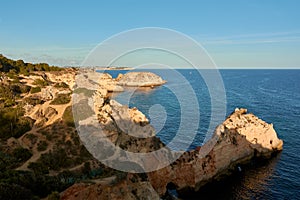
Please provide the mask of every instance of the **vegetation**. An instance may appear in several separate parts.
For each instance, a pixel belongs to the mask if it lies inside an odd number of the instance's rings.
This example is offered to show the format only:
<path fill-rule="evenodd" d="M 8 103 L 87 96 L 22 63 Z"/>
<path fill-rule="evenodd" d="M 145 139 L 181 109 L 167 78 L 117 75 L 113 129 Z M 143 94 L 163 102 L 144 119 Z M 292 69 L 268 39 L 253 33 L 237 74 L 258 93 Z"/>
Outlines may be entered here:
<path fill-rule="evenodd" d="M 48 195 L 47 199 L 50 200 L 59 200 L 60 199 L 60 195 L 59 194 L 56 190 L 55 192 L 53 192 L 49 195 Z"/>
<path fill-rule="evenodd" d="M 17 138 L 21 136 L 26 132 L 32 129 L 33 121 L 31 118 L 27 117 L 23 117 L 24 111 L 22 107 L 16 106 L 18 107 L 5 107 L 1 109 L 0 110 L 0 139 L 6 140 L 7 139 L 11 137 L 13 137 Z"/>
<path fill-rule="evenodd" d="M 19 199 L 26 200 L 39 199 L 32 195 L 31 191 L 21 186 L 14 184 L 10 184 L 2 182 L 0 182 L 0 199 L 11 200 Z"/>
<path fill-rule="evenodd" d="M 27 159 L 31 157 L 31 153 L 29 150 L 18 148 L 19 149 L 15 150 L 11 153 L 5 153 L 1 151 L 0 154 L 0 168 L 1 172 L 3 172 L 10 169 L 15 168 L 19 166 L 24 163 Z"/>
<path fill-rule="evenodd" d="M 49 144 L 45 141 L 40 141 L 38 144 L 37 150 L 40 151 L 45 151 L 47 149 L 48 145 Z"/>
<path fill-rule="evenodd" d="M 19 147 L 20 148 L 16 148 L 13 152 L 13 157 L 15 157 L 16 158 L 18 162 L 24 162 L 29 159 L 32 155 L 32 153 L 27 149 L 26 149 Z"/>
<path fill-rule="evenodd" d="M 50 66 L 49 65 L 45 63 L 41 63 L 37 64 L 26 63 L 22 60 L 19 60 L 15 61 L 7 58 L 0 54 L 0 71 L 10 73 L 10 75 L 17 74 L 22 74 L 28 76 L 31 72 L 38 71 L 58 71 L 62 70 L 62 69 L 58 67 Z"/>
<path fill-rule="evenodd" d="M 92 97 L 95 92 L 95 90 L 91 90 L 84 88 L 76 88 L 74 91 L 75 94 L 81 94 L 81 93 L 88 97 Z"/>
<path fill-rule="evenodd" d="M 43 79 L 34 79 L 36 80 L 32 83 L 35 85 L 40 87 L 44 87 L 50 84 L 45 80 Z"/>
<path fill-rule="evenodd" d="M 41 92 L 41 88 L 39 87 L 32 87 L 30 91 L 33 95 L 35 93 Z"/>
<path fill-rule="evenodd" d="M 16 105 L 16 100 L 19 98 L 22 93 L 27 93 L 30 91 L 30 87 L 28 86 L 23 85 L 19 83 L 6 84 L 0 83 L 0 108 L 4 106 L 5 107 L 10 107 Z"/>
<path fill-rule="evenodd" d="M 73 117 L 72 106 L 68 106 L 65 110 L 62 118 L 63 120 L 66 124 L 66 125 L 71 127 L 75 127 L 74 119 Z"/>
<path fill-rule="evenodd" d="M 33 106 L 44 103 L 39 94 L 34 94 L 42 91 L 42 88 L 49 85 L 69 91 L 71 90 L 66 83 L 53 83 L 46 79 L 35 79 L 33 88 L 22 83 L 22 74 L 26 76 L 37 71 L 58 71 L 62 69 L 55 67 L 51 67 L 46 64 L 33 64 L 10 60 L 0 54 L 0 199 L 37 199 L 49 197 L 47 199 L 59 199 L 59 192 L 61 192 L 76 182 L 94 178 L 107 177 L 117 174 L 118 172 L 102 165 L 95 160 L 81 143 L 75 128 L 71 106 L 67 107 L 64 112 L 62 118 L 46 126 L 37 127 L 33 132 L 27 132 L 32 129 L 34 121 L 30 118 L 24 116 L 25 112 L 24 106 L 28 104 Z M 70 94 L 60 94 L 50 103 L 54 105 L 65 104 L 70 102 L 71 98 Z M 15 170 L 20 167 L 32 157 L 37 151 L 42 152 L 40 157 L 34 162 L 30 162 L 28 166 L 28 171 Z M 77 91 L 92 94 L 95 92 L 83 89 Z M 121 180 L 124 176 L 120 173 L 117 178 Z M 44 113 L 35 113 L 38 115 Z M 17 142 L 13 137 L 19 140 Z"/>
<path fill-rule="evenodd" d="M 53 86 L 57 88 L 62 88 L 69 89 L 69 85 L 65 84 L 67 83 L 62 82 L 61 83 L 57 83 Z"/>
<path fill-rule="evenodd" d="M 51 105 L 57 105 L 66 104 L 70 102 L 71 101 L 71 97 L 70 94 L 58 94 L 58 96 L 53 100 L 52 101 L 50 104 Z"/>
<path fill-rule="evenodd" d="M 43 104 L 45 101 L 39 98 L 33 96 L 25 98 L 23 102 L 26 104 L 29 104 L 34 106 L 38 104 Z"/>
<path fill-rule="evenodd" d="M 75 173 L 69 172 L 60 173 L 56 176 L 45 176 L 45 175 L 27 171 L 22 171 L 8 170 L 0 174 L 0 199 L 35 199 L 44 198 L 51 194 L 55 191 L 62 191 L 73 184 L 73 183 L 80 178 Z"/>

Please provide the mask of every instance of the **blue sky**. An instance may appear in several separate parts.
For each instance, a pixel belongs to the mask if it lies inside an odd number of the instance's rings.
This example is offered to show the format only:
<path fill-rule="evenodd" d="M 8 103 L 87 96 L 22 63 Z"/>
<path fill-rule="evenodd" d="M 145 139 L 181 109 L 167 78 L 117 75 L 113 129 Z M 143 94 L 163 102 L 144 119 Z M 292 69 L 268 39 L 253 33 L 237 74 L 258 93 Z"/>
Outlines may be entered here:
<path fill-rule="evenodd" d="M 46 1 L 34 0 L 27 1 L 19 0 L 2 0 L 1 4 L 0 21 L 0 53 L 15 59 L 23 59 L 29 62 L 46 62 L 57 65 L 79 65 L 92 49 L 102 41 L 111 36 L 125 30 L 143 27 L 162 27 L 176 30 L 190 36 L 203 45 L 219 67 L 232 68 L 300 68 L 300 21 L 300 0 L 230 0 L 222 1 L 218 0 L 194 1 L 159 0 L 143 1 L 139 0 L 109 1 L 66 1 L 51 0 Z"/>

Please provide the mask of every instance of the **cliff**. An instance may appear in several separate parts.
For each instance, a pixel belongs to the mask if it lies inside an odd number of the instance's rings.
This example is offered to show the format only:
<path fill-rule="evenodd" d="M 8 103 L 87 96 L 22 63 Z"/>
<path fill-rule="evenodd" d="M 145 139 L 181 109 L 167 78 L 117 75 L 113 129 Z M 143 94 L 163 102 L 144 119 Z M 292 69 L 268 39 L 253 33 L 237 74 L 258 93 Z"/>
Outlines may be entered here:
<path fill-rule="evenodd" d="M 43 198 L 55 191 L 65 191 L 60 194 L 61 199 L 93 199 L 97 198 L 106 199 L 139 199 L 149 197 L 153 199 L 158 199 L 165 195 L 168 188 L 173 187 L 180 193 L 192 190 L 197 190 L 207 183 L 229 175 L 234 170 L 254 157 L 268 157 L 273 153 L 282 149 L 283 142 L 278 139 L 272 124 L 268 124 L 244 109 L 237 109 L 217 127 L 211 139 L 204 145 L 188 152 L 174 152 L 167 148 L 156 135 L 155 130 L 145 115 L 136 108 L 130 108 L 111 99 L 112 92 L 121 92 L 126 89 L 119 84 L 125 75 L 121 75 L 114 79 L 108 74 L 95 73 L 91 70 L 66 69 L 53 71 L 41 71 L 35 68 L 22 68 L 22 72 L 5 72 L 16 64 L 12 60 L 9 65 L 0 75 L 1 94 L 0 105 L 0 168 L 4 176 L 0 181 L 1 186 L 0 198 L 7 199 L 7 194 L 17 199 L 19 194 L 26 199 L 32 199 L 34 195 Z M 139 86 L 154 86 L 164 82 L 161 78 L 156 75 L 149 81 L 147 73 L 140 73 L 140 78 L 122 80 L 135 86 L 131 81 L 140 83 Z M 77 131 L 74 126 L 73 113 L 77 127 Z M 114 169 L 131 171 L 125 173 Z M 19 61 L 19 67 L 25 64 Z M 148 155 L 145 159 L 139 155 Z M 138 174 L 132 172 L 146 172 Z M 13 191 L 10 195 L 6 191 Z M 117 150 L 111 147 L 118 146 Z M 86 147 L 93 155 L 87 152 Z M 58 197 L 57 193 L 51 195 Z"/>
<path fill-rule="evenodd" d="M 180 194 L 190 190 L 196 191 L 207 183 L 229 175 L 241 164 L 247 163 L 251 159 L 255 157 L 268 157 L 278 151 L 282 150 L 283 141 L 278 138 L 272 124 L 268 124 L 251 113 L 247 113 L 246 109 L 241 108 L 236 110 L 216 128 L 212 137 L 206 144 L 191 151 L 185 152 L 172 164 L 162 167 L 158 165 L 155 156 L 149 156 L 147 161 L 137 158 L 133 159 L 130 166 L 136 165 L 148 172 L 149 163 L 158 169 L 147 173 L 147 187 L 153 188 L 149 194 L 153 195 L 153 191 L 157 192 L 159 196 L 165 195 L 168 187 L 172 185 Z M 126 151 L 137 153 L 146 153 L 158 150 L 166 146 L 155 136 L 155 131 L 145 116 L 136 108 L 129 108 L 109 99 L 107 86 L 99 74 L 96 79 L 93 74 L 83 76 L 93 78 L 100 84 L 91 86 L 94 91 L 93 100 L 94 104 L 90 107 L 94 110 L 97 120 L 92 122 L 99 124 L 102 128 L 101 137 L 97 136 L 90 136 L 91 140 L 83 142 L 92 146 L 97 144 L 96 139 L 105 141 L 101 139 L 103 135 L 111 142 Z M 113 158 L 117 158 L 121 161 L 131 156 L 124 157 L 122 151 L 115 151 L 109 155 L 105 155 L 107 159 Z M 95 186 L 86 186 L 80 189 L 80 194 L 85 195 L 89 187 L 103 187 L 100 185 Z M 91 118 L 87 118 L 78 121 L 84 126 L 91 123 Z M 116 184 L 112 186 L 111 190 L 119 191 L 124 186 Z M 132 183 L 127 178 L 133 174 L 129 173 L 123 183 L 131 187 Z M 177 153 L 166 150 L 165 152 L 169 157 L 176 156 Z M 119 76 L 114 83 L 117 84 L 122 80 L 123 76 Z M 111 85 L 111 78 L 107 78 L 107 80 Z M 80 83 L 86 82 L 80 79 Z M 94 156 L 99 157 L 96 152 Z M 98 148 L 98 153 L 102 150 Z M 145 184 L 141 182 L 141 186 Z"/>
<path fill-rule="evenodd" d="M 168 184 L 175 186 L 178 192 L 184 192 L 187 190 L 193 190 L 197 191 L 200 187 L 211 181 L 216 180 L 228 175 L 240 164 L 242 164 L 248 161 L 254 157 L 268 157 L 274 152 L 282 150 L 283 141 L 278 138 L 272 124 L 267 123 L 250 113 L 248 114 L 246 109 L 236 109 L 224 122 L 217 127 L 212 138 L 205 144 L 203 146 L 189 152 L 185 152 L 178 160 L 169 166 L 160 170 L 148 173 L 149 180 L 156 191 L 161 195 L 165 194 Z"/>

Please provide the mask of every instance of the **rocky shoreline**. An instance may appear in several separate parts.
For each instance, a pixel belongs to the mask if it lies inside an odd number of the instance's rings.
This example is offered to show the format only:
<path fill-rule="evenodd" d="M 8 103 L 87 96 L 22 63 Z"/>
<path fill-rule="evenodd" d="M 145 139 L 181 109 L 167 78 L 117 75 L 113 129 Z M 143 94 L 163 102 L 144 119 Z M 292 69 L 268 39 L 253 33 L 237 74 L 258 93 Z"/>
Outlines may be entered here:
<path fill-rule="evenodd" d="M 125 188 L 127 194 L 126 199 L 133 199 L 144 198 L 150 195 L 152 199 L 158 199 L 167 194 L 167 189 L 171 186 L 176 189 L 179 194 L 183 194 L 187 191 L 196 191 L 209 182 L 221 179 L 229 175 L 240 165 L 247 162 L 255 157 L 270 157 L 272 154 L 282 150 L 283 141 L 278 138 L 272 124 L 268 124 L 251 113 L 247 113 L 246 109 L 241 108 L 236 110 L 222 123 L 216 128 L 212 137 L 206 144 L 191 151 L 185 152 L 173 163 L 164 167 L 156 166 L 158 170 L 152 171 L 145 174 L 146 178 L 142 179 L 138 176 L 134 174 L 128 173 L 125 179 L 119 183 L 111 186 L 93 185 L 77 186 L 76 184 L 63 193 L 63 199 L 79 199 L 83 197 L 86 199 L 93 199 L 91 193 L 101 190 L 97 197 L 107 199 L 121 199 L 125 198 L 121 191 Z M 109 74 L 94 74 L 90 72 L 84 72 L 81 76 L 82 80 L 75 82 L 82 84 L 77 86 L 91 89 L 95 92 L 92 98 L 94 103 L 90 106 L 94 113 L 94 118 L 79 119 L 78 123 L 85 127 L 88 120 L 89 124 L 92 119 L 101 126 L 104 135 L 110 142 L 126 151 L 138 153 L 144 153 L 156 151 L 165 146 L 155 135 L 155 131 L 144 114 L 140 112 L 137 108 L 129 108 L 109 99 L 109 92 L 115 91 L 122 92 L 121 86 L 152 86 L 161 85 L 165 83 L 161 78 L 153 75 L 145 74 L 135 74 L 129 77 L 121 76 L 113 80 Z M 106 156 L 107 158 L 114 157 L 119 157 L 122 161 L 122 152 L 118 151 Z M 147 165 L 146 161 L 136 159 L 136 165 L 143 168 Z M 156 164 L 155 157 L 150 157 L 149 163 Z M 168 156 L 176 156 L 176 153 L 167 151 Z M 75 193 L 70 193 L 75 187 L 77 188 Z M 83 79 L 91 79 L 95 81 L 86 81 Z M 74 93 L 77 97 L 83 95 Z M 94 141 L 82 141 L 85 143 Z M 116 191 L 114 194 L 108 191 Z M 144 82 L 143 77 L 146 78 Z"/>

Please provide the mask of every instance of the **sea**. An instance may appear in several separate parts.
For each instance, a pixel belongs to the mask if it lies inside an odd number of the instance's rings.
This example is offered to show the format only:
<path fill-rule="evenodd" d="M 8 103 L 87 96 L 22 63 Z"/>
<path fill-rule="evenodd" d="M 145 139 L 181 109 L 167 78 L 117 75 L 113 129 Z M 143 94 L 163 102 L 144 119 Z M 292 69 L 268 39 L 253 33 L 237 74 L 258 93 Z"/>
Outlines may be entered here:
<path fill-rule="evenodd" d="M 250 112 L 267 122 L 273 124 L 279 138 L 284 141 L 283 151 L 269 160 L 257 160 L 252 162 L 247 166 L 243 167 L 241 171 L 236 173 L 229 178 L 217 183 L 213 183 L 202 189 L 187 196 L 180 196 L 181 199 L 300 199 L 300 70 L 271 70 L 267 69 L 239 70 L 219 70 L 218 72 L 222 80 L 219 90 L 225 91 L 225 98 L 218 98 L 218 94 L 212 93 L 209 84 L 197 69 L 142 69 L 138 71 L 151 71 L 161 76 L 167 83 L 159 87 L 144 89 L 128 89 L 124 93 L 116 94 L 114 98 L 131 107 L 136 107 L 146 115 L 157 130 L 157 136 L 166 144 L 173 144 L 172 148 L 176 148 L 176 143 L 171 142 L 179 130 L 183 131 L 186 137 L 180 137 L 183 147 L 187 147 L 186 140 L 189 144 L 187 149 L 192 149 L 203 144 L 208 139 L 213 130 L 210 126 L 210 122 L 220 123 L 225 119 L 216 118 L 212 113 L 212 109 L 221 109 L 220 113 L 230 114 L 237 108 L 246 108 Z M 211 98 L 222 100 L 226 107 L 212 107 L 215 101 Z M 115 77 L 120 73 L 128 72 L 115 70 L 113 71 L 105 71 Z M 195 128 L 189 129 L 193 123 L 199 125 Z M 195 134 L 191 136 L 190 132 L 197 130 Z M 183 120 L 182 114 L 189 116 Z M 183 113 L 182 108 L 186 108 L 187 112 Z M 194 100 L 189 101 L 192 94 Z M 179 75 L 174 77 L 174 72 Z M 216 77 L 216 85 L 219 83 Z"/>

